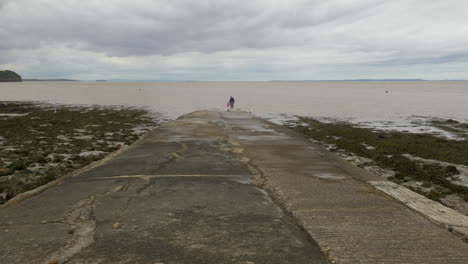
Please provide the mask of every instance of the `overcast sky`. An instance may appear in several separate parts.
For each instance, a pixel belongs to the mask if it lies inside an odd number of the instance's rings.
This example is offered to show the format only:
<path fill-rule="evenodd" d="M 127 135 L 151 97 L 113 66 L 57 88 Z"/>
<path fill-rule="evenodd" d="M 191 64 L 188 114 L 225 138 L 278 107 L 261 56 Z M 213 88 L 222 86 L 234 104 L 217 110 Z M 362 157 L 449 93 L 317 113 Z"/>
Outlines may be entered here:
<path fill-rule="evenodd" d="M 86 80 L 103 79 L 220 80 L 300 80 L 382 78 L 468 79 L 468 0 L 244 0 L 212 0 L 0 0 L 0 69 L 10 69 L 18 72 L 25 78 L 69 78 Z"/>

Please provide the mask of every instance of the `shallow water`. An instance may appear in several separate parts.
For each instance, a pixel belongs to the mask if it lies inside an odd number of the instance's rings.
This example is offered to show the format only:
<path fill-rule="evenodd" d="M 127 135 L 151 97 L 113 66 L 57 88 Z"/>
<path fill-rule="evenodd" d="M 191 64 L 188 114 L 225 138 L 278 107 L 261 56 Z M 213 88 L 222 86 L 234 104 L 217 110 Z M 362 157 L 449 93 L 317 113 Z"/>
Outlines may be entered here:
<path fill-rule="evenodd" d="M 374 127 L 389 128 L 396 128 L 400 130 L 416 130 L 425 129 L 423 123 L 428 117 L 447 118 L 468 122 L 468 82 L 460 81 L 425 81 L 421 82 L 40 82 L 0 83 L 0 100 L 18 100 L 47 101 L 56 103 L 146 106 L 171 118 L 200 109 L 223 109 L 230 95 L 236 98 L 236 109 L 253 110 L 254 114 L 279 122 L 294 115 L 304 115 L 336 120 L 346 120 Z"/>

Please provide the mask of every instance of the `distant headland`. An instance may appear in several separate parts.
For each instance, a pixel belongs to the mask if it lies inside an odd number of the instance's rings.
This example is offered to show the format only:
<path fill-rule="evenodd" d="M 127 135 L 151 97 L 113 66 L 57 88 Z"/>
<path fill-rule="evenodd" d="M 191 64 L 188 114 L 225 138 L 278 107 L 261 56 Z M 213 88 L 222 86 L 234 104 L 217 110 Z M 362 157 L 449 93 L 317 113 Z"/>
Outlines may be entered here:
<path fill-rule="evenodd" d="M 36 82 L 40 81 L 49 82 L 76 82 L 79 80 L 65 79 L 23 79 L 23 81 L 32 81 Z"/>
<path fill-rule="evenodd" d="M 468 79 L 415 79 L 348 79 L 336 80 L 319 79 L 315 80 L 270 80 L 273 82 L 419 82 L 448 81 L 452 82 L 457 81 L 461 81 L 465 82 L 468 81 Z"/>
<path fill-rule="evenodd" d="M 18 74 L 15 72 L 8 70 L 4 70 L 6 71 L 0 71 L 0 82 L 20 82 L 22 81 L 22 77 Z"/>

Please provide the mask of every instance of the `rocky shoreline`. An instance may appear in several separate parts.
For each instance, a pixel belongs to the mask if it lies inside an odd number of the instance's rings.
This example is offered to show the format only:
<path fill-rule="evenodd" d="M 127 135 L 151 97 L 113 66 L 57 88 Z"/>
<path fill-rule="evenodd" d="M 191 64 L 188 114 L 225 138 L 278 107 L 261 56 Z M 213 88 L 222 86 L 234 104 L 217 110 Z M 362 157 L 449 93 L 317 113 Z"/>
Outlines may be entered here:
<path fill-rule="evenodd" d="M 95 106 L 78 106 L 54 105 L 43 103 L 19 102 L 0 102 L 0 204 L 1 204 L 21 193 L 45 184 L 75 170 L 83 167 L 94 161 L 101 159 L 110 153 L 134 142 L 143 134 L 157 125 L 157 115 L 144 109 L 118 106 L 111 107 Z"/>

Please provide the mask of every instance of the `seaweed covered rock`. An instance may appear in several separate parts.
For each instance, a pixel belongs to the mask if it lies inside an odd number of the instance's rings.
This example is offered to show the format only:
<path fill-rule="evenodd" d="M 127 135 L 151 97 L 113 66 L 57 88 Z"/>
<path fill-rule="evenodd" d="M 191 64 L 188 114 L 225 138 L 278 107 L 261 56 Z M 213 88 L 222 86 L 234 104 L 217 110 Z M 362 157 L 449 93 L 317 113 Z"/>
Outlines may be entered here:
<path fill-rule="evenodd" d="M 9 168 L 0 168 L 0 176 L 4 176 L 12 174 L 14 172 Z"/>
<path fill-rule="evenodd" d="M 15 72 L 8 70 L 4 70 L 6 71 L 0 71 L 0 82 L 20 82 L 22 81 L 22 77 L 18 74 Z"/>

